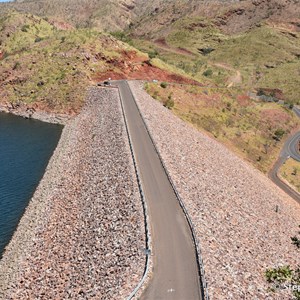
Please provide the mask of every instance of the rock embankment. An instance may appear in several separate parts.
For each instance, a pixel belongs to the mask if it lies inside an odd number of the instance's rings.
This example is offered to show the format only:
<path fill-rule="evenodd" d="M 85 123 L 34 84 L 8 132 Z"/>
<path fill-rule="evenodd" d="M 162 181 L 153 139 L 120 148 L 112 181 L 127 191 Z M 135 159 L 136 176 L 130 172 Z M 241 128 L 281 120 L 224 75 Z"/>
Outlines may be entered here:
<path fill-rule="evenodd" d="M 117 90 L 93 88 L 89 91 L 86 105 L 81 113 L 64 128 L 60 142 L 47 168 L 46 172 L 27 209 L 11 242 L 8 246 L 0 263 L 0 299 L 125 299 L 131 292 L 142 277 L 145 265 L 144 254 L 142 250 L 145 246 L 143 213 L 127 138 Z"/>
<path fill-rule="evenodd" d="M 218 300 L 227 299 L 291 299 L 291 294 L 289 290 L 278 291 L 274 293 L 268 292 L 264 275 L 265 269 L 281 265 L 291 265 L 294 269 L 300 261 L 300 253 L 292 243 L 290 238 L 297 233 L 300 222 L 300 205 L 287 196 L 268 179 L 262 174 L 233 154 L 223 146 L 173 115 L 170 111 L 154 100 L 143 90 L 141 83 L 131 82 L 130 84 L 140 109 L 175 185 L 186 206 L 195 227 L 197 238 L 200 240 L 210 298 Z"/>
<path fill-rule="evenodd" d="M 0 112 L 3 112 L 12 114 L 28 119 L 36 119 L 45 122 L 49 123 L 65 125 L 72 117 L 74 115 L 68 114 L 61 114 L 43 111 L 43 110 L 28 106 L 26 104 L 22 103 L 12 104 L 14 103 L 0 103 Z"/>

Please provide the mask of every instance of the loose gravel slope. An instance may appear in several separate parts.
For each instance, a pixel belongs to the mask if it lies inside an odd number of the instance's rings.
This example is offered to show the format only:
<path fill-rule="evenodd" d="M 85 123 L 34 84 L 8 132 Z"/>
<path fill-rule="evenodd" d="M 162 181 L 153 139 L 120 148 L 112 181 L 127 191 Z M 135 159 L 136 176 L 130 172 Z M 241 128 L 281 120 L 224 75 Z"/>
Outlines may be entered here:
<path fill-rule="evenodd" d="M 44 176 L 20 223 L 18 228 L 0 263 L 0 299 L 123 299 L 130 294 L 142 276 L 145 264 L 142 248 L 144 248 L 144 233 L 142 208 L 132 162 L 117 90 L 92 88 L 88 93 L 86 105 L 81 113 L 64 128 L 61 139 Z"/>
<path fill-rule="evenodd" d="M 275 293 L 268 293 L 264 277 L 264 273 L 267 268 L 279 265 L 288 264 L 294 267 L 300 262 L 300 253 L 291 243 L 290 237 L 296 234 L 300 220 L 300 205 L 287 196 L 268 179 L 262 174 L 236 156 L 219 143 L 201 133 L 191 126 L 183 122 L 146 93 L 139 82 L 131 82 L 130 85 L 136 98 L 139 107 L 178 191 L 184 201 L 196 230 L 196 234 L 201 243 L 201 247 L 204 261 L 209 293 L 212 300 L 233 299 L 291 299 L 290 294 L 286 291 Z M 280 209 L 276 213 L 276 205 Z"/>

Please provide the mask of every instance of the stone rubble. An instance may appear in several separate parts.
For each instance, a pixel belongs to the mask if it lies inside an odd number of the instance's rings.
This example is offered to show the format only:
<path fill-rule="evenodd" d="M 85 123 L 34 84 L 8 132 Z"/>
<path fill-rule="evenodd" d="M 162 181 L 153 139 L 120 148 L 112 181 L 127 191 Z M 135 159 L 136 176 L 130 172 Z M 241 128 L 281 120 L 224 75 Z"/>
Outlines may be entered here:
<path fill-rule="evenodd" d="M 13 114 L 27 119 L 36 119 L 45 122 L 49 123 L 56 124 L 66 125 L 68 121 L 72 118 L 72 114 L 66 114 L 52 113 L 41 110 L 38 110 L 31 107 L 29 107 L 22 103 L 14 106 L 10 103 L 0 103 L 0 112 Z"/>
<path fill-rule="evenodd" d="M 59 144 L 35 193 L 17 229 L 0 262 L 0 299 L 126 299 L 142 278 L 145 266 L 145 239 L 143 211 L 121 110 L 117 89 L 90 88 L 87 98 L 87 102 L 81 113 L 65 126 Z"/>
<path fill-rule="evenodd" d="M 294 269 L 300 262 L 300 252 L 291 243 L 291 237 L 295 235 L 300 224 L 300 206 L 270 181 L 267 177 L 239 158 L 222 145 L 176 117 L 172 112 L 150 97 L 143 89 L 143 83 L 131 81 L 130 85 L 137 101 L 138 105 L 179 194 L 184 202 L 195 228 L 197 238 L 200 242 L 204 263 L 209 295 L 211 300 L 264 299 L 277 300 L 291 299 L 291 292 L 286 290 L 274 292 L 269 291 L 265 280 L 264 273 L 267 268 L 276 267 L 282 265 L 291 265 Z M 276 205 L 280 209 L 276 213 Z"/>

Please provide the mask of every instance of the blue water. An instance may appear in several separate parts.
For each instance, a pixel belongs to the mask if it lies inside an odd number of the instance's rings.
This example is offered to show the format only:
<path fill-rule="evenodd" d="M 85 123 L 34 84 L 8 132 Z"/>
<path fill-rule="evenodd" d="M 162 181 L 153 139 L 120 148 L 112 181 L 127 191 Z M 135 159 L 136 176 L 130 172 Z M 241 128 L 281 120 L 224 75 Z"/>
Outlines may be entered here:
<path fill-rule="evenodd" d="M 43 174 L 50 158 L 57 144 L 61 134 L 62 126 L 49 124 L 34 120 L 29 120 L 0 112 L 0 259 L 5 246 L 11 238 L 13 233 L 17 226 L 19 221 Z"/>

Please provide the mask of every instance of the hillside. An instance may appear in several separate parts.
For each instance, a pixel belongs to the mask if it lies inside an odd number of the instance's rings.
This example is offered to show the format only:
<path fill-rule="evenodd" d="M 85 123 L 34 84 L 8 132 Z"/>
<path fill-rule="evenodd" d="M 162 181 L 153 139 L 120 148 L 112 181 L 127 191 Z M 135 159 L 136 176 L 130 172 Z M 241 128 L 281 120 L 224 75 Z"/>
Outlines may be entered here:
<path fill-rule="evenodd" d="M 74 30 L 62 30 L 43 19 L 30 15 L 25 15 L 17 13 L 12 13 L 0 19 L 1 61 L 0 94 L 1 100 L 17 105 L 24 103 L 29 104 L 34 104 L 34 107 L 59 111 L 68 109 L 70 113 L 77 111 L 82 105 L 85 87 L 91 82 L 91 76 L 96 72 L 104 71 L 109 67 L 108 60 L 120 56 L 120 52 L 129 48 L 109 36 L 96 31 L 88 29 Z"/>
<path fill-rule="evenodd" d="M 299 29 L 300 13 L 299 0 L 255 0 L 232 1 L 212 0 L 208 1 L 188 0 L 176 0 L 174 1 L 156 0 L 144 6 L 144 11 L 141 11 L 140 15 L 135 21 L 131 28 L 136 36 L 158 37 L 166 34 L 175 22 L 183 18 L 191 18 L 200 17 L 209 19 L 224 33 L 231 34 L 240 33 L 254 27 L 261 22 L 266 20 L 271 21 L 282 22 L 293 25 Z"/>
<path fill-rule="evenodd" d="M 76 16 L 76 0 L 65 2 L 62 7 L 68 10 L 67 17 L 74 13 L 74 20 L 70 23 L 56 17 L 40 17 L 15 12 L 4 15 L 0 20 L 1 60 L 0 92 L 1 102 L 10 108 L 25 105 L 30 108 L 73 114 L 79 111 L 83 103 L 86 86 L 108 78 L 119 79 L 156 79 L 168 82 L 184 82 L 190 84 L 205 85 L 207 89 L 174 86 L 170 85 L 165 90 L 155 85 L 148 89 L 149 93 L 164 103 L 171 97 L 175 105 L 173 111 L 182 118 L 200 129 L 206 131 L 248 160 L 262 171 L 267 172 L 278 155 L 281 146 L 286 136 L 298 128 L 299 123 L 288 108 L 274 103 L 265 103 L 258 98 L 262 96 L 277 100 L 284 100 L 288 105 L 299 104 L 300 84 L 299 72 L 300 68 L 300 34 L 296 27 L 275 20 L 280 14 L 269 14 L 273 19 L 257 24 L 255 20 L 250 21 L 257 26 L 249 26 L 246 31 L 239 29 L 239 33 L 229 34 L 217 22 L 220 18 L 221 11 L 228 10 L 237 5 L 254 5 L 247 0 L 240 3 L 226 2 L 220 11 L 220 1 L 210 1 L 210 10 L 203 9 L 203 2 L 193 1 L 188 5 L 185 1 L 156 1 L 152 4 L 137 0 L 131 10 L 132 16 L 139 6 L 143 4 L 143 19 L 131 24 L 131 29 L 125 32 L 118 30 L 114 31 L 115 38 L 96 29 L 86 28 L 77 28 L 83 15 Z M 30 2 L 24 1 L 13 5 L 36 5 L 37 1 Z M 267 6 L 260 0 L 254 12 Z M 91 1 L 90 8 L 99 5 L 100 1 Z M 276 131 L 284 133 L 279 139 L 274 135 Z M 282 15 L 287 10 L 287 6 L 281 6 Z M 148 33 L 143 36 L 143 31 L 149 28 Z M 172 22 L 165 21 L 172 15 Z M 200 10 L 203 16 L 195 16 Z M 190 17 L 185 16 L 190 11 Z M 242 22 L 235 23 L 244 26 Z M 57 15 L 53 8 L 53 15 Z M 240 14 L 235 12 L 236 18 Z M 155 30 L 151 26 L 156 24 Z M 255 124 L 259 125 L 258 131 Z"/>
<path fill-rule="evenodd" d="M 164 84 L 148 83 L 145 86 L 147 92 L 165 106 L 171 108 L 173 113 L 185 121 L 190 123 L 199 130 L 204 132 L 213 137 L 263 172 L 267 173 L 278 156 L 287 136 L 299 129 L 300 123 L 298 119 L 291 110 L 281 105 L 256 100 L 252 100 L 240 90 L 223 89 L 204 87 L 197 87 L 189 85 L 183 85 L 169 84 L 163 88 Z"/>
<path fill-rule="evenodd" d="M 139 0 L 85 0 L 81 1 L 75 0 L 62 1 L 56 0 L 49 2 L 38 0 L 18 0 L 12 3 L 1 4 L 1 13 L 13 8 L 23 13 L 31 13 L 46 18 L 49 22 L 79 28 L 96 28 L 110 32 L 120 32 L 127 28 L 126 32 L 133 40 L 131 44 L 153 56 L 157 56 L 167 63 L 179 68 L 203 82 L 207 80 L 219 85 L 238 85 L 248 90 L 257 89 L 280 89 L 281 98 L 290 103 L 298 104 L 299 80 L 298 72 L 300 65 L 300 44 L 299 40 L 300 22 L 300 8 L 299 1 L 289 0 L 259 0 L 229 1 L 213 0 L 209 1 L 183 0 L 170 1 L 160 0 L 151 1 Z M 210 76 L 201 76 L 207 71 Z M 131 41 L 125 38 L 126 43 Z"/>
<path fill-rule="evenodd" d="M 299 263 L 299 249 L 290 241 L 300 223 L 299 205 L 278 188 L 264 175 L 271 169 L 289 135 L 300 130 L 300 121 L 292 109 L 300 103 L 300 0 L 152 0 L 52 0 L 18 0 L 12 3 L 0 4 L 0 110 L 12 111 L 18 109 L 76 115 L 66 126 L 62 141 L 61 172 L 53 178 L 58 185 L 50 183 L 51 191 L 58 195 L 51 204 L 55 212 L 48 217 L 29 218 L 35 222 L 55 218 L 44 229 L 41 241 L 22 234 L 30 245 L 38 246 L 28 251 L 21 246 L 17 250 L 20 257 L 31 257 L 28 265 L 12 260 L 14 267 L 0 273 L 0 287 L 12 283 L 8 293 L 21 300 L 31 292 L 38 298 L 50 292 L 52 298 L 58 297 L 55 288 L 59 287 L 61 298 L 76 297 L 80 294 L 92 298 L 96 295 L 91 284 L 103 286 L 97 292 L 97 296 L 106 295 L 112 299 L 125 298 L 112 295 L 121 291 L 121 284 L 129 293 L 138 280 L 137 271 L 133 271 L 136 258 L 128 249 L 136 246 L 135 255 L 144 254 L 155 261 L 155 251 L 131 241 L 142 242 L 139 231 L 131 240 L 130 232 L 141 227 L 141 223 L 133 224 L 133 230 L 119 222 L 122 216 L 134 223 L 138 218 L 126 213 L 136 212 L 127 200 L 123 204 L 115 196 L 126 194 L 127 183 L 122 184 L 134 169 L 123 173 L 116 167 L 130 166 L 128 137 L 124 127 L 118 90 L 111 88 L 91 87 L 104 80 L 139 79 L 128 83 L 158 151 L 194 225 L 196 240 L 200 239 L 209 293 L 215 299 L 254 299 L 291 299 L 292 290 L 278 290 L 277 295 L 267 283 L 266 272 L 268 268 L 290 266 L 294 269 Z M 96 241 L 99 237 L 106 240 L 100 252 L 110 251 L 104 257 L 88 250 L 96 243 L 85 243 L 87 252 L 96 260 L 92 271 L 88 256 L 73 251 L 82 240 Z M 300 168 L 289 161 L 281 168 L 281 176 L 286 180 L 294 180 L 296 187 Z M 66 268 L 69 274 L 78 274 L 69 281 L 55 273 L 50 263 L 53 258 L 58 269 L 65 273 L 63 261 L 72 262 Z M 125 274 L 117 262 L 126 256 L 117 250 L 124 236 L 130 238 L 121 245 L 130 258 L 124 260 Z M 105 230 L 90 231 L 95 220 L 105 225 Z M 10 273 L 21 270 L 17 286 L 10 277 Z M 52 252 L 47 257 L 45 249 L 54 249 L 57 241 L 60 253 Z M 103 204 L 110 211 L 102 217 L 98 209 Z M 117 225 L 120 235 L 114 234 L 110 225 Z M 101 205 L 91 214 L 91 209 L 98 200 Z M 271 271 L 275 283 L 284 283 Z M 70 213 L 70 203 L 75 204 L 75 213 Z M 109 189 L 99 198 L 99 189 L 105 191 L 105 186 Z M 73 224 L 71 228 L 64 226 L 66 221 Z M 71 248 L 61 237 L 70 241 Z M 83 234 L 85 229 L 93 234 Z M 76 209 L 87 214 L 76 213 Z M 66 204 L 62 211 L 61 202 Z M 85 289 L 77 289 L 81 284 Z"/>
<path fill-rule="evenodd" d="M 54 0 L 50 2 L 42 0 L 16 0 L 11 3 L 1 3 L 1 14 L 13 9 L 23 13 L 32 13 L 39 16 L 55 17 L 70 22 L 75 26 L 86 27 L 97 27 L 103 30 L 112 31 L 129 27 L 133 30 L 136 35 L 143 36 L 155 36 L 156 33 L 162 31 L 167 32 L 169 27 L 179 19 L 187 17 L 205 17 L 211 19 L 224 32 L 230 34 L 242 32 L 252 27 L 265 20 L 270 20 L 292 24 L 299 29 L 299 0 L 245 0 L 241 1 L 237 0 L 210 0 L 206 1 L 192 0 L 155 0 L 150 2 L 146 0 L 64 0 Z"/>
<path fill-rule="evenodd" d="M 299 75 L 300 61 L 298 52 L 300 48 L 300 34 L 283 27 L 273 27 L 268 24 L 253 28 L 244 33 L 233 35 L 228 35 L 222 32 L 207 19 L 197 19 L 185 18 L 175 22 L 169 34 L 153 41 L 133 38 L 131 43 L 143 51 L 147 52 L 176 67 L 181 69 L 194 78 L 205 84 L 201 87 L 168 85 L 164 89 L 158 84 L 148 84 L 147 92 L 166 106 L 173 101 L 173 112 L 186 121 L 191 123 L 200 130 L 204 130 L 264 172 L 268 171 L 278 156 L 281 148 L 287 136 L 299 128 L 299 121 L 291 109 L 294 104 L 300 104 L 300 79 Z M 278 138 L 274 133 L 283 134 Z"/>
<path fill-rule="evenodd" d="M 30 14 L 22 14 L 14 12 L 3 16 L 0 20 L 0 99 L 10 107 L 25 105 L 35 109 L 49 110 L 59 112 L 75 113 L 81 108 L 87 86 L 110 77 L 114 79 L 126 78 L 157 79 L 173 81 L 181 78 L 180 76 L 152 65 L 147 55 L 140 52 L 132 47 L 117 40 L 109 35 L 93 29 L 75 29 L 66 23 L 56 22 L 34 16 Z M 157 60 L 156 65 L 161 64 Z"/>
<path fill-rule="evenodd" d="M 168 85 L 165 89 L 158 84 L 150 84 L 146 86 L 148 93 L 166 106 L 173 105 L 173 112 L 202 131 L 206 131 L 264 172 L 268 171 L 278 156 L 281 148 L 286 137 L 299 128 L 299 122 L 290 109 L 295 104 L 300 104 L 300 49 L 300 6 L 294 1 L 228 1 L 224 2 L 216 1 L 205 2 L 193 1 L 157 1 L 151 11 L 147 11 L 126 33 L 130 43 L 144 52 L 180 69 L 202 83 L 204 88 Z M 278 138 L 274 133 L 283 134 Z"/>
<path fill-rule="evenodd" d="M 298 1 L 271 1 L 255 1 L 229 2 L 212 1 L 208 3 L 190 1 L 162 2 L 151 11 L 142 16 L 130 29 L 127 33 L 131 36 L 133 45 L 147 52 L 152 52 L 166 62 L 182 69 L 187 73 L 201 80 L 203 73 L 209 71 L 205 75 L 213 82 L 221 86 L 236 85 L 249 91 L 255 89 L 280 89 L 281 98 L 290 103 L 299 104 L 300 84 L 299 80 L 300 58 L 300 8 Z M 238 73 L 239 80 L 231 80 Z"/>
<path fill-rule="evenodd" d="M 135 4 L 135 0 L 119 0 L 115 1 L 111 0 L 85 0 L 81 1 L 75 0 L 67 0 L 59 1 L 61 0 L 46 1 L 38 0 L 34 1 L 30 0 L 21 0 L 11 3 L 1 4 L 2 12 L 6 12 L 9 10 L 14 9 L 22 13 L 31 13 L 42 17 L 53 18 L 61 21 L 62 20 L 71 24 L 76 27 L 96 27 L 102 30 L 110 31 L 124 28 L 129 25 L 130 21 L 135 15 L 133 11 Z"/>
<path fill-rule="evenodd" d="M 41 17 L 15 12 L 4 14 L 0 21 L 1 31 L 0 35 L 1 43 L 0 89 L 1 103 L 5 102 L 7 107 L 17 107 L 24 104 L 30 108 L 72 113 L 79 111 L 83 103 L 86 86 L 108 78 L 119 79 L 156 79 L 168 82 L 179 82 L 208 87 L 202 90 L 191 87 L 169 85 L 165 90 L 154 84 L 148 90 L 150 94 L 165 103 L 172 97 L 175 113 L 201 130 L 205 130 L 266 173 L 274 161 L 286 136 L 298 128 L 299 124 L 289 109 L 300 101 L 300 36 L 297 16 L 299 11 L 295 1 L 279 2 L 275 0 L 265 1 L 188 1 L 155 1 L 150 3 L 142 0 L 115 1 L 103 0 L 86 2 L 86 7 L 75 0 L 62 2 L 60 7 L 57 2 L 25 1 L 1 5 L 1 7 L 14 7 L 21 11 L 32 11 L 46 17 Z M 113 37 L 90 27 L 113 28 Z M 275 103 L 266 103 L 261 99 L 270 99 Z M 276 131 L 283 134 L 279 138 L 275 136 Z M 122 24 L 120 14 L 127 20 Z M 118 30 L 127 26 L 126 32 Z M 290 12 L 291 18 L 285 18 Z"/>

